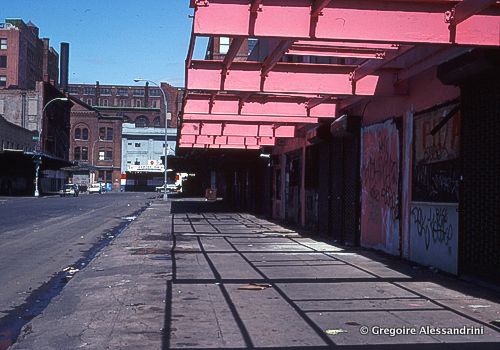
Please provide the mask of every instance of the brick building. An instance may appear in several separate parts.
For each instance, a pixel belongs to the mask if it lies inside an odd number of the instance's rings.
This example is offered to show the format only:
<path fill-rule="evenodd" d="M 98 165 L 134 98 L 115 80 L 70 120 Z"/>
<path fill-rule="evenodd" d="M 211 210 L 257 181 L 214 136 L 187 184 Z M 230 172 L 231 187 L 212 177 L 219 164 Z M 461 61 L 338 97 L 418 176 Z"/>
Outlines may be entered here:
<path fill-rule="evenodd" d="M 58 78 L 58 67 L 59 55 L 49 44 L 49 39 L 45 38 L 39 38 L 39 28 L 30 22 L 26 23 L 20 19 L 6 19 L 5 22 L 0 24 L 0 88 L 35 89 L 36 82 L 41 81 L 45 81 L 52 82 L 57 88 Z"/>
<path fill-rule="evenodd" d="M 71 98 L 75 100 L 77 104 L 72 110 L 71 123 L 71 142 L 70 159 L 82 163 L 97 167 L 94 178 L 89 181 L 105 182 L 110 190 L 120 190 L 120 179 L 125 175 L 120 172 L 122 157 L 122 123 L 131 123 L 138 129 L 164 129 L 165 125 L 163 96 L 159 88 L 150 86 L 147 83 L 143 86 L 104 85 L 97 84 L 68 84 L 68 91 Z M 176 128 L 178 113 L 182 99 L 182 91 L 162 82 L 161 87 L 167 96 L 168 104 L 168 111 L 172 117 L 168 124 L 168 128 Z M 143 141 L 147 141 L 150 137 L 146 137 Z M 164 135 L 164 130 L 159 132 Z"/>
<path fill-rule="evenodd" d="M 97 82 L 94 84 L 68 84 L 68 91 L 71 95 L 86 103 L 87 105 L 92 106 L 99 110 L 103 115 L 116 116 L 122 117 L 124 122 L 134 123 L 138 127 L 155 127 L 164 128 L 165 124 L 164 115 L 164 106 L 162 93 L 158 87 L 152 87 L 147 83 L 143 86 L 107 85 L 102 85 Z M 177 117 L 182 99 L 182 95 L 181 90 L 165 83 L 161 83 L 161 87 L 167 96 L 168 110 L 172 117 L 168 124 L 169 127 L 177 127 Z"/>
<path fill-rule="evenodd" d="M 81 165 L 87 165 L 91 171 L 89 181 L 90 183 L 97 182 L 105 183 L 108 190 L 119 190 L 121 173 L 120 171 L 121 161 L 121 134 L 122 116 L 108 116 L 104 115 L 97 109 L 74 97 L 70 97 L 74 104 L 71 113 L 71 131 L 69 156 L 70 160 L 78 162 Z"/>

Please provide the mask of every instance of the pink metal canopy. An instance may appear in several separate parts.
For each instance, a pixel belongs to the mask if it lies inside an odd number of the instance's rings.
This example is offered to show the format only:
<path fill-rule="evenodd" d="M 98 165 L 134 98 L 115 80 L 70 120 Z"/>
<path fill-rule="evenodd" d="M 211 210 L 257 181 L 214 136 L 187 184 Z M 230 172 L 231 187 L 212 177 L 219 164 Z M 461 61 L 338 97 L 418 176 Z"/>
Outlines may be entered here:
<path fill-rule="evenodd" d="M 277 138 L 295 137 L 297 128 L 334 118 L 346 108 L 370 96 L 392 96 L 406 93 L 405 81 L 425 70 L 466 52 L 477 46 L 500 46 L 500 5 L 494 0 L 270 0 L 191 0 L 191 5 L 195 10 L 192 36 L 186 64 L 186 92 L 183 108 L 183 123 L 180 134 L 179 147 L 252 149 L 275 144 Z M 196 36 L 227 37 L 230 41 L 229 48 L 220 60 L 193 60 L 193 53 Z M 241 48 L 249 37 L 268 44 L 267 56 L 241 61 Z"/>

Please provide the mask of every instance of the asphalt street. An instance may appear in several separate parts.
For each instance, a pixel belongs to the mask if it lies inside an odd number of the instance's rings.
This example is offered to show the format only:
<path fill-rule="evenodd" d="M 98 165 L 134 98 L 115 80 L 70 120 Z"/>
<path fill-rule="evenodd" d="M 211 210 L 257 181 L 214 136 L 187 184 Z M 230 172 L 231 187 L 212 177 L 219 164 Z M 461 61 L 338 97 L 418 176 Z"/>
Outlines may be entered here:
<path fill-rule="evenodd" d="M 130 221 L 128 217 L 142 210 L 155 194 L 148 193 L 108 193 L 101 195 L 81 195 L 77 197 L 8 198 L 0 196 L 0 320 L 21 305 L 25 304 L 30 297 L 52 278 L 69 266 L 73 266 L 77 262 L 84 265 L 82 258 L 106 237 L 110 240 L 116 232 Z M 52 291 L 44 291 L 46 297 Z"/>

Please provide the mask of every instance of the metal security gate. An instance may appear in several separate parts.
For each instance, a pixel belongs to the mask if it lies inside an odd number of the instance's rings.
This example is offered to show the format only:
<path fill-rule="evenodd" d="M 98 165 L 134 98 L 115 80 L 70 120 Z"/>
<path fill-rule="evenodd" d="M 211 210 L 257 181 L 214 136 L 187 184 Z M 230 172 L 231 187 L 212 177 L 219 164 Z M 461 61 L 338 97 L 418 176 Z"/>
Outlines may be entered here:
<path fill-rule="evenodd" d="M 351 116 L 340 130 L 332 130 L 333 136 L 331 147 L 331 199 L 330 203 L 331 213 L 330 230 L 333 240 L 337 241 L 343 244 L 355 246 L 359 245 L 360 191 L 360 120 Z"/>
<path fill-rule="evenodd" d="M 463 177 L 460 205 L 460 224 L 461 228 L 460 253 L 460 268 L 462 274 L 475 275 L 485 279 L 500 282 L 500 83 L 498 78 L 489 78 L 476 79 L 461 86 L 462 96 L 462 129 Z"/>

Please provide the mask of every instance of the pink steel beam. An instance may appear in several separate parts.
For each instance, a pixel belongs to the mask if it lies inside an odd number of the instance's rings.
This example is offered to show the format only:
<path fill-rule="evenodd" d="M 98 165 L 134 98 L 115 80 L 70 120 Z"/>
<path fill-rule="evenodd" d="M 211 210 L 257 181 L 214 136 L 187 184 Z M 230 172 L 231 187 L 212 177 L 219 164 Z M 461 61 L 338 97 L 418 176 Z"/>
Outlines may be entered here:
<path fill-rule="evenodd" d="M 410 50 L 415 47 L 410 45 L 405 45 L 400 47 L 398 51 L 388 51 L 385 56 L 384 60 L 370 60 L 360 66 L 354 70 L 353 79 L 357 81 L 363 78 L 376 72 L 380 68 L 386 64 L 401 56 Z"/>
<path fill-rule="evenodd" d="M 380 50 L 366 49 L 347 48 L 339 47 L 338 48 L 332 47 L 305 45 L 292 45 L 286 54 L 290 55 L 307 56 L 332 57 L 361 58 L 368 59 L 383 59 L 385 55 L 385 51 Z"/>
<path fill-rule="evenodd" d="M 397 77 L 397 81 L 400 82 L 405 81 L 414 76 L 426 70 L 459 56 L 472 50 L 471 48 L 455 47 L 451 48 L 449 47 L 445 47 L 437 51 L 422 61 L 402 71 L 398 72 Z"/>
<path fill-rule="evenodd" d="M 289 0 L 274 0 L 265 6 L 265 11 L 260 12 L 258 17 L 251 21 L 247 2 L 239 0 L 218 0 L 205 7 L 198 7 L 195 14 L 194 31 L 195 35 L 234 36 L 247 36 L 251 34 L 256 37 L 270 37 L 294 40 L 305 39 L 372 42 L 417 44 L 418 43 L 475 45 L 480 46 L 499 46 L 500 28 L 499 23 L 500 9 L 494 6 L 470 17 L 455 28 L 457 32 L 452 35 L 448 24 L 444 20 L 444 13 L 449 10 L 449 5 L 441 1 L 400 1 L 378 0 L 367 1 L 359 0 L 336 0 L 322 10 L 323 16 L 315 25 L 315 31 L 311 30 L 310 16 L 311 10 L 311 0 L 294 0 L 291 6 Z"/>
<path fill-rule="evenodd" d="M 262 0 L 253 0 L 252 2 L 251 0 L 250 11 L 250 12 L 255 13 L 261 10 L 262 5 Z"/>
<path fill-rule="evenodd" d="M 452 10 L 445 13 L 447 21 L 455 26 L 470 18 L 470 17 L 479 13 L 483 10 L 495 4 L 496 4 L 497 0 L 463 0 L 455 6 Z"/>
<path fill-rule="evenodd" d="M 195 114 L 191 113 L 187 114 L 186 113 L 182 116 L 184 121 L 210 121 L 233 122 L 237 122 L 276 123 L 296 124 L 313 123 L 318 123 L 320 119 L 309 117 L 293 117 L 289 116 L 249 115 L 213 114 Z"/>
<path fill-rule="evenodd" d="M 252 150 L 256 150 L 260 149 L 260 146 L 242 145 L 215 145 L 199 144 L 195 144 L 183 143 L 178 145 L 180 146 L 178 147 L 185 148 L 193 148 L 214 149 L 239 149 Z"/>
<path fill-rule="evenodd" d="M 300 97 L 288 97 L 266 96 L 259 95 L 245 96 L 245 102 L 240 105 L 239 95 L 224 95 L 220 94 L 213 102 L 212 109 L 212 113 L 217 114 L 227 114 L 260 115 L 264 116 L 275 115 L 279 115 L 283 117 L 311 117 L 318 118 L 325 117 L 330 118 L 336 115 L 336 104 L 332 102 L 325 102 L 310 111 L 309 116 L 307 112 L 307 105 L 308 99 Z M 189 93 L 185 101 L 184 113 L 209 113 L 210 109 L 210 94 L 197 94 Z"/>
<path fill-rule="evenodd" d="M 367 76 L 356 82 L 356 88 L 354 92 L 350 74 L 357 66 L 283 63 L 278 63 L 273 70 L 269 72 L 263 87 L 261 80 L 260 62 L 235 62 L 232 66 L 231 74 L 226 77 L 224 84 L 226 91 L 255 92 L 261 91 L 266 93 L 289 94 L 342 95 L 350 95 L 354 93 L 358 95 L 390 95 L 395 94 L 392 83 L 393 73 L 383 72 Z M 221 84 L 221 62 L 203 61 L 193 61 L 188 73 L 189 77 L 187 84 L 187 90 L 200 90 L 219 91 Z"/>
<path fill-rule="evenodd" d="M 209 123 L 205 122 L 183 122 L 181 128 L 181 136 L 190 135 L 201 135 L 224 136 L 242 136 L 265 137 L 276 137 L 289 138 L 295 136 L 295 126 L 291 125 L 261 124 L 243 124 L 216 122 Z"/>
<path fill-rule="evenodd" d="M 310 99 L 306 104 L 309 110 L 331 99 L 331 96 L 324 96 L 322 97 Z"/>
<path fill-rule="evenodd" d="M 222 74 L 227 74 L 228 70 L 229 70 L 244 41 L 244 38 L 240 37 L 235 37 L 237 38 L 233 38 L 231 44 L 227 53 L 225 56 L 223 63 L 223 67 Z"/>
<path fill-rule="evenodd" d="M 273 51 L 264 61 L 262 65 L 262 69 L 261 76 L 265 77 L 276 65 L 281 59 L 285 53 L 294 42 L 291 40 L 281 40 L 277 46 Z"/>
<path fill-rule="evenodd" d="M 181 135 L 179 140 L 179 144 L 190 144 L 223 145 L 231 145 L 262 146 L 274 145 L 277 138 L 271 137 L 264 137 L 242 136 L 227 136 L 205 135 Z"/>
<path fill-rule="evenodd" d="M 317 17 L 321 15 L 322 15 L 322 10 L 329 5 L 329 4 L 331 0 L 314 0 L 311 11 L 311 17 Z"/>
<path fill-rule="evenodd" d="M 294 42 L 293 46 L 298 45 L 322 47 L 329 47 L 333 49 L 338 48 L 368 49 L 377 50 L 397 50 L 400 46 L 396 44 L 372 43 L 360 42 L 352 43 L 354 42 L 332 41 L 328 41 L 306 40 L 299 40 Z"/>

